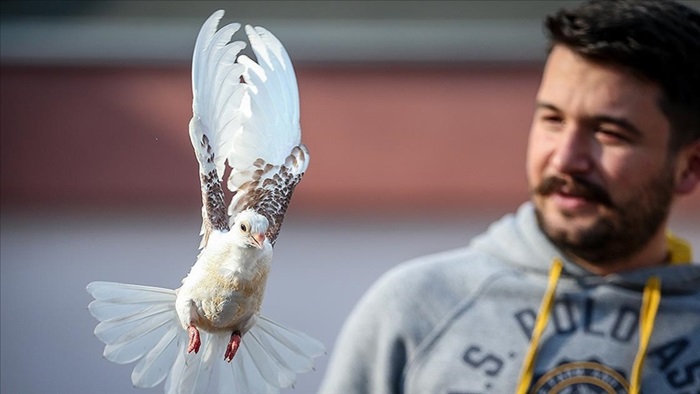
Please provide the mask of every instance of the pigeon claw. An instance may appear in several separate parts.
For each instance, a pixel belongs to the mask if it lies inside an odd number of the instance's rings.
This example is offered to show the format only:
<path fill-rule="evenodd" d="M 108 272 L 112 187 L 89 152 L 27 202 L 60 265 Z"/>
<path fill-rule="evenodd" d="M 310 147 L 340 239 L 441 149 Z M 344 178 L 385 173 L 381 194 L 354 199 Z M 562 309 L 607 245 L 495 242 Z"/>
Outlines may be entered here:
<path fill-rule="evenodd" d="M 189 341 L 187 353 L 191 353 L 193 350 L 196 354 L 198 352 L 201 345 L 200 334 L 198 330 L 195 326 L 192 325 L 188 327 Z"/>
<path fill-rule="evenodd" d="M 232 334 L 224 356 L 224 361 L 231 362 L 237 351 L 240 345 L 241 339 L 241 335 L 239 331 L 234 331 Z"/>

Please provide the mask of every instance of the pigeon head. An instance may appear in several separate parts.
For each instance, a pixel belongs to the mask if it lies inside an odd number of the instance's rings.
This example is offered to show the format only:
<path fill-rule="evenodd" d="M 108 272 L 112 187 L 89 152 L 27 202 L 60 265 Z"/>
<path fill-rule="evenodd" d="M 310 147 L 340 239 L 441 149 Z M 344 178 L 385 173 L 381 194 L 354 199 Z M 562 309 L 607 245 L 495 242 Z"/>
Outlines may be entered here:
<path fill-rule="evenodd" d="M 267 239 L 266 235 L 269 225 L 268 219 L 264 216 L 251 209 L 246 209 L 237 214 L 230 232 L 234 237 L 238 245 L 242 247 L 254 247 L 262 249 Z"/>

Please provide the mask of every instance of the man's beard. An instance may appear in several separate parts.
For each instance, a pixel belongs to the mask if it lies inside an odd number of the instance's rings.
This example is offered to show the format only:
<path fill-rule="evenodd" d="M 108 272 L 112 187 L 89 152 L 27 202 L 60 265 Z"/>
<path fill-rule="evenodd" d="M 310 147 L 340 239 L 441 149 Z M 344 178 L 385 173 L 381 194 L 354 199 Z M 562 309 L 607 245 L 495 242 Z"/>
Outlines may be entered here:
<path fill-rule="evenodd" d="M 614 201 L 604 189 L 581 178 L 573 177 L 569 180 L 555 176 L 545 178 L 534 190 L 534 194 L 543 197 L 561 191 L 563 186 L 568 186 L 566 190 L 568 194 L 578 196 L 603 205 L 606 213 L 602 215 L 588 228 L 571 233 L 572 229 L 554 229 L 547 223 L 540 208 L 536 206 L 536 214 L 539 226 L 550 241 L 565 254 L 576 256 L 592 264 L 599 265 L 629 257 L 641 250 L 658 230 L 667 218 L 673 196 L 674 180 L 671 166 L 667 164 L 663 170 L 635 193 L 631 193 L 629 199 L 624 201 Z"/>

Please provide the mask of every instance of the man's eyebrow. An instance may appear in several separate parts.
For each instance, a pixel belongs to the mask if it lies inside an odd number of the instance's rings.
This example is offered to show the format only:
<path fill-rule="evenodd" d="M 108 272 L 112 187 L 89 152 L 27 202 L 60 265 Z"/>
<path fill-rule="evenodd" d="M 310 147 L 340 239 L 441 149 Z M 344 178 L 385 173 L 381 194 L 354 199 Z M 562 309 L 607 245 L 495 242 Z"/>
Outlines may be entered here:
<path fill-rule="evenodd" d="M 606 115 L 597 115 L 589 118 L 588 121 L 595 123 L 608 123 L 613 124 L 625 130 L 634 135 L 639 137 L 643 135 L 639 129 L 631 122 L 625 118 L 618 117 Z M 536 109 L 546 109 L 551 110 L 557 112 L 563 112 L 558 107 L 550 103 L 540 101 L 536 101 Z"/>
<path fill-rule="evenodd" d="M 559 108 L 552 104 L 540 101 L 536 101 L 536 108 L 541 109 L 547 109 L 552 110 L 557 112 L 561 112 L 561 110 Z"/>

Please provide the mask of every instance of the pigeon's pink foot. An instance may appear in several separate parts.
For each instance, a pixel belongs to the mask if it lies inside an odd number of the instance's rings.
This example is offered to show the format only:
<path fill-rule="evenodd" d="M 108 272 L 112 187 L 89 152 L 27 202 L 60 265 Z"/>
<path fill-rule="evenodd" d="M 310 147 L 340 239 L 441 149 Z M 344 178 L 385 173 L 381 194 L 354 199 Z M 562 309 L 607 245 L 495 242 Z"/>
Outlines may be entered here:
<path fill-rule="evenodd" d="M 188 327 L 189 341 L 187 352 L 190 353 L 193 351 L 196 353 L 198 352 L 201 345 L 200 334 L 195 326 L 192 325 Z"/>
<path fill-rule="evenodd" d="M 241 336 L 239 331 L 232 332 L 231 338 L 226 350 L 224 358 L 227 362 L 231 362 L 237 351 L 240 345 L 241 340 Z"/>

